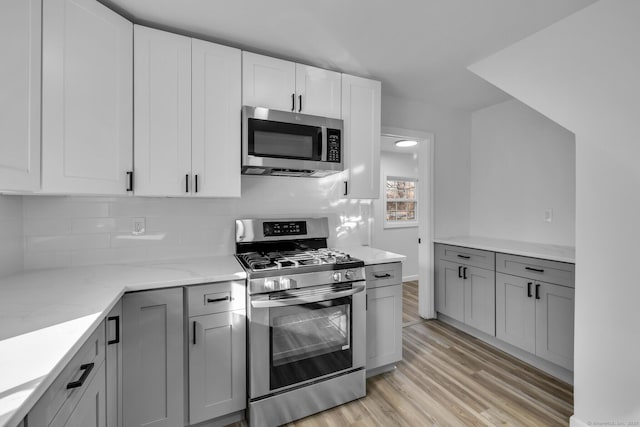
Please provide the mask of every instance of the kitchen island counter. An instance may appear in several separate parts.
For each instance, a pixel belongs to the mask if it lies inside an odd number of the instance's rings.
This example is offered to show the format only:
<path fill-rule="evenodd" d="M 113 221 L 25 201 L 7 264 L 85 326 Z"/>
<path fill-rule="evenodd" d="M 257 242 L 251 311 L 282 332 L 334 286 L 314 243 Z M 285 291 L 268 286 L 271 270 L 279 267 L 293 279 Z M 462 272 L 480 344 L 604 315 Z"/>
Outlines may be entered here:
<path fill-rule="evenodd" d="M 365 265 L 372 265 L 396 262 L 405 262 L 407 256 L 367 246 L 350 246 L 348 247 L 338 247 L 337 249 L 347 253 L 353 257 L 364 261 Z"/>
<path fill-rule="evenodd" d="M 245 280 L 246 274 L 233 255 L 126 264 L 118 264 L 29 271 L 0 279 L 0 427 L 17 425 L 42 395 L 84 342 L 94 331 L 125 292 L 190 285 L 231 280 Z"/>

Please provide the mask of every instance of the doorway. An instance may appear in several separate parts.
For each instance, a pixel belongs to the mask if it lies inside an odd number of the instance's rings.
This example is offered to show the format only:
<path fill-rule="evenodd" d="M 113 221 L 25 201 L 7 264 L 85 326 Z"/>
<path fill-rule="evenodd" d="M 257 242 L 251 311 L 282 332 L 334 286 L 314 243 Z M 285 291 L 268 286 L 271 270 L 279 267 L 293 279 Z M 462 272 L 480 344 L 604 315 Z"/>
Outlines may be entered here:
<path fill-rule="evenodd" d="M 380 175 L 382 192 L 379 200 L 373 201 L 373 225 L 371 235 L 371 243 L 373 247 L 406 255 L 407 259 L 403 265 L 403 304 L 405 308 L 403 315 L 403 324 L 414 324 L 422 319 L 435 318 L 433 298 L 433 244 L 432 240 L 433 220 L 433 148 L 434 135 L 430 133 L 406 129 L 383 127 L 381 136 Z M 418 143 L 412 147 L 400 148 L 395 143 L 401 140 L 414 140 Z"/>

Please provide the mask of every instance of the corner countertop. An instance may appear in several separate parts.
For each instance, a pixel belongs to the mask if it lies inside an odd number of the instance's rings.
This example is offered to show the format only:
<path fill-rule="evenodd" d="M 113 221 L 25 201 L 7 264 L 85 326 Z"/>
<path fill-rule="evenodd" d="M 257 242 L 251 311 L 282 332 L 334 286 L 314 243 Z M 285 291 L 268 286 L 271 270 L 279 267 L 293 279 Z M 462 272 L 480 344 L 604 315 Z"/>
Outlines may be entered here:
<path fill-rule="evenodd" d="M 575 247 L 508 240 L 483 237 L 469 236 L 456 236 L 458 237 L 438 238 L 434 239 L 434 243 L 439 243 L 504 253 L 570 263 L 575 263 Z"/>
<path fill-rule="evenodd" d="M 0 427 L 13 427 L 19 423 L 125 292 L 234 280 L 245 280 L 246 274 L 233 255 L 190 259 L 29 271 L 0 279 Z"/>
<path fill-rule="evenodd" d="M 348 247 L 339 247 L 335 249 L 344 251 L 353 257 L 363 260 L 366 265 L 371 265 L 395 262 L 405 262 L 407 256 L 366 246 L 350 246 Z"/>

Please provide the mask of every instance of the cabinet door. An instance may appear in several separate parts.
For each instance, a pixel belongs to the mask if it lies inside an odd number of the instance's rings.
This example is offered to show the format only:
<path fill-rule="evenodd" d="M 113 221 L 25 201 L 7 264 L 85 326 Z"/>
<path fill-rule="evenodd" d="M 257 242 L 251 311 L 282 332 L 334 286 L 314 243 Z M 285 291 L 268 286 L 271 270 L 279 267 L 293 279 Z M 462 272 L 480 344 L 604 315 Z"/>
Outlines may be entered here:
<path fill-rule="evenodd" d="M 122 427 L 122 343 L 121 339 L 122 333 L 122 300 L 119 300 L 107 317 L 106 325 L 106 355 L 105 359 L 106 377 L 106 423 L 107 427 Z"/>
<path fill-rule="evenodd" d="M 447 261 L 440 260 L 437 262 L 436 297 L 436 310 L 456 320 L 464 321 L 464 281 L 462 277 L 461 270 L 462 266 L 458 264 Z"/>
<path fill-rule="evenodd" d="M 296 111 L 307 114 L 341 119 L 341 74 L 337 72 L 322 69 L 315 67 L 300 64 L 296 64 L 296 80 L 297 106 Z"/>
<path fill-rule="evenodd" d="M 176 427 L 184 424 L 183 309 L 182 289 L 174 288 L 126 294 L 123 301 L 123 424 L 128 427 L 148 426 L 153 427 Z"/>
<path fill-rule="evenodd" d="M 490 335 L 495 336 L 495 272 L 480 268 L 468 266 L 464 266 L 466 279 L 464 281 L 464 322 L 469 325 Z"/>
<path fill-rule="evenodd" d="M 0 189 L 32 191 L 40 187 L 40 136 L 41 24 L 41 0 L 3 0 L 0 16 L 0 48 L 3 58 L 0 75 Z"/>
<path fill-rule="evenodd" d="M 284 111 L 295 111 L 295 63 L 248 52 L 242 52 L 242 101 L 243 105 L 269 108 Z"/>
<path fill-rule="evenodd" d="M 536 333 L 535 352 L 537 356 L 573 371 L 574 314 L 575 292 L 572 288 L 540 282 L 535 285 L 540 287 L 538 293 L 540 299 L 536 300 Z"/>
<path fill-rule="evenodd" d="M 534 285 L 532 280 L 514 276 L 496 273 L 496 337 L 504 341 L 531 353 L 535 353 L 535 300 L 533 292 Z M 531 294 L 528 293 L 531 288 Z"/>
<path fill-rule="evenodd" d="M 241 82 L 241 54 L 240 50 L 193 39 L 192 44 L 192 160 L 193 186 L 192 195 L 204 197 L 240 197 L 241 193 Z"/>
<path fill-rule="evenodd" d="M 246 342 L 245 325 L 246 319 L 245 310 L 233 311 L 201 316 L 191 317 L 189 331 L 189 423 L 193 424 L 235 412 L 244 409 L 246 405 Z"/>
<path fill-rule="evenodd" d="M 370 370 L 402 360 L 402 285 L 395 285 L 367 290 L 367 354 L 366 369 Z"/>
<path fill-rule="evenodd" d="M 380 82 L 343 74 L 342 79 L 342 118 L 344 122 L 344 138 L 345 166 L 348 177 L 344 196 L 359 199 L 379 199 L 380 173 L 381 97 L 381 86 Z"/>
<path fill-rule="evenodd" d="M 132 24 L 95 0 L 48 0 L 44 2 L 43 17 L 42 172 L 42 192 L 98 194 L 127 194 L 127 171 L 132 171 L 132 63 L 133 59 Z"/>
<path fill-rule="evenodd" d="M 106 427 L 105 409 L 106 405 L 105 364 L 102 363 L 76 406 L 70 416 L 65 422 L 62 418 L 62 414 L 60 412 L 48 427 Z"/>
<path fill-rule="evenodd" d="M 188 195 L 192 186 L 191 175 L 191 38 L 135 25 L 134 30 L 135 57 L 134 62 L 135 135 L 134 157 L 135 161 L 135 179 L 134 190 L 136 195 L 157 196 L 181 196 Z"/>

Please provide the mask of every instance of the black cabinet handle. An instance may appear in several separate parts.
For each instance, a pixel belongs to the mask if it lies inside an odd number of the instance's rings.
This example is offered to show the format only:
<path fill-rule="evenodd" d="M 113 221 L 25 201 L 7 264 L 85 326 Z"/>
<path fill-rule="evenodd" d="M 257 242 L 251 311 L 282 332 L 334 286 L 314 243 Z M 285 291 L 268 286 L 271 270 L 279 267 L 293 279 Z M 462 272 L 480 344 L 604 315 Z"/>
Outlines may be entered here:
<path fill-rule="evenodd" d="M 94 366 L 94 363 L 89 363 L 87 364 L 82 364 L 79 369 L 83 371 L 83 372 L 81 376 L 78 381 L 73 381 L 67 384 L 66 389 L 72 389 L 77 388 L 82 386 L 90 374 Z"/>
<path fill-rule="evenodd" d="M 194 179 L 195 177 L 195 183 L 194 187 L 195 193 L 198 193 L 198 174 L 195 174 Z"/>
<path fill-rule="evenodd" d="M 465 279 L 466 281 L 467 277 L 467 267 L 464 267 L 463 270 L 463 279 Z"/>
<path fill-rule="evenodd" d="M 291 111 L 295 111 L 295 94 L 293 93 L 291 94 L 291 98 L 292 104 Z"/>
<path fill-rule="evenodd" d="M 535 293 L 535 299 L 541 299 L 540 296 L 540 292 L 539 294 L 540 288 L 540 284 L 536 284 Z"/>
<path fill-rule="evenodd" d="M 213 303 L 226 301 L 230 301 L 230 296 L 226 296 L 226 297 L 212 299 L 208 298 L 206 300 L 207 304 L 209 303 Z"/>
<path fill-rule="evenodd" d="M 532 296 L 532 292 L 531 294 L 532 288 L 531 289 L 532 285 L 532 282 L 528 282 L 527 285 L 527 295 L 530 299 Z"/>
<path fill-rule="evenodd" d="M 127 174 L 128 182 L 128 186 L 126 189 L 127 192 L 129 192 L 133 191 L 133 171 L 127 171 L 126 174 Z"/>
<path fill-rule="evenodd" d="M 299 107 L 298 111 L 301 112 L 302 110 L 302 95 L 299 95 Z"/>
<path fill-rule="evenodd" d="M 544 269 L 539 269 L 527 266 L 526 265 L 525 269 L 531 271 L 541 273 L 545 272 L 544 271 Z"/>
<path fill-rule="evenodd" d="M 462 266 L 459 266 L 458 269 L 458 278 L 462 278 Z"/>
<path fill-rule="evenodd" d="M 115 333 L 115 338 L 112 340 L 107 341 L 107 345 L 116 344 L 120 342 L 120 316 L 112 316 L 107 318 L 107 321 L 115 321 L 115 328 L 116 332 Z"/>
<path fill-rule="evenodd" d="M 344 181 L 344 196 L 347 196 L 348 194 L 348 181 Z"/>
<path fill-rule="evenodd" d="M 469 259 L 472 257 L 468 256 L 459 254 L 456 256 L 463 259 Z"/>
<path fill-rule="evenodd" d="M 195 320 L 193 323 L 193 345 L 196 345 L 196 339 L 197 327 L 197 323 Z"/>
<path fill-rule="evenodd" d="M 185 192 L 188 193 L 189 193 L 189 174 L 186 174 L 185 177 Z"/>
<path fill-rule="evenodd" d="M 387 278 L 392 276 L 388 273 L 384 273 L 386 274 L 374 274 L 374 277 L 377 278 Z"/>

